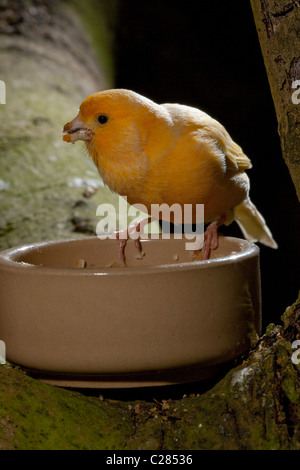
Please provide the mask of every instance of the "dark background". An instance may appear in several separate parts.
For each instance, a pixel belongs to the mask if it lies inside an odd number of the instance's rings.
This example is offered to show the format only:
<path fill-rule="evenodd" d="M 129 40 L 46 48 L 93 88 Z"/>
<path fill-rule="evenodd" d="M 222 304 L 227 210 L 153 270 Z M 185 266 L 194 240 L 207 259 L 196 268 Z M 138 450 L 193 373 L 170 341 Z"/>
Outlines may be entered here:
<path fill-rule="evenodd" d="M 251 199 L 264 216 L 279 246 L 277 251 L 261 246 L 261 265 L 263 312 L 263 331 L 270 322 L 278 323 L 286 307 L 296 300 L 299 287 L 299 230 L 300 225 L 299 204 L 289 173 L 282 157 L 275 113 L 250 5 L 247 1 L 191 1 L 182 2 L 166 0 L 160 1 L 120 0 L 114 48 L 116 69 L 115 87 L 131 89 L 159 103 L 174 102 L 198 107 L 220 121 L 253 162 L 253 168 L 248 172 L 251 182 Z M 227 228 L 222 227 L 220 231 L 227 235 L 242 236 L 236 223 Z"/>

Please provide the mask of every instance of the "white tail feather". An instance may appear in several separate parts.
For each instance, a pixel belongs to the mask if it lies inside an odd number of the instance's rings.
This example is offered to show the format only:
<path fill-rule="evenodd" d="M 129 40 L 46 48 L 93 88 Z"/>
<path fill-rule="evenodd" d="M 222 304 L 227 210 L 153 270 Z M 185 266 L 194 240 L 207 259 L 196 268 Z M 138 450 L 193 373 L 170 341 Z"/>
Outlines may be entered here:
<path fill-rule="evenodd" d="M 234 208 L 234 219 L 238 224 L 244 236 L 248 241 L 255 242 L 259 242 L 267 246 L 275 249 L 279 247 L 273 238 L 271 233 L 263 217 L 256 208 L 249 198 L 244 200 L 244 201 Z"/>

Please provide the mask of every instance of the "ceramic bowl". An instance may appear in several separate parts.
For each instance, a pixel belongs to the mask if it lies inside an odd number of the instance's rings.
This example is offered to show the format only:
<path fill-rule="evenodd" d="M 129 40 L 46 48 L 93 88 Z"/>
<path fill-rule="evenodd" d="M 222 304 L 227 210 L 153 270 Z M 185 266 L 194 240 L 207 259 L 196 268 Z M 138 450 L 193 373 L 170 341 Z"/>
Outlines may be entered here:
<path fill-rule="evenodd" d="M 0 290 L 1 300 L 0 323 L 0 339 L 5 342 L 7 362 L 22 366 L 34 376 L 49 383 L 63 386 L 104 388 L 111 387 L 134 387 L 173 384 L 194 381 L 212 377 L 220 367 L 247 351 L 256 340 L 261 326 L 259 250 L 257 246 L 241 239 L 220 236 L 219 248 L 213 251 L 210 259 L 205 261 L 192 259 L 192 252 L 185 249 L 186 240 L 166 239 L 146 240 L 142 242 L 143 256 L 139 256 L 133 240 L 129 240 L 126 247 L 127 268 L 118 264 L 118 241 L 109 239 L 99 240 L 96 236 L 88 238 L 45 242 L 13 248 L 0 253 Z"/>

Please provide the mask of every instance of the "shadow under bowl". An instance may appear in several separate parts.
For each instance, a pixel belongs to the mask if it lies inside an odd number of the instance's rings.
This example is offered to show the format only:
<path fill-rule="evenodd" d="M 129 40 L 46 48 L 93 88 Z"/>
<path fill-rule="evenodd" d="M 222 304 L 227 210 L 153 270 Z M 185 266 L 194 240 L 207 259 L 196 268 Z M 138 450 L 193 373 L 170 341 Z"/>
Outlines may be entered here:
<path fill-rule="evenodd" d="M 213 377 L 223 365 L 246 352 L 257 339 L 261 326 L 259 251 L 258 246 L 241 239 L 220 236 L 218 248 L 212 252 L 211 259 L 204 261 L 193 260 L 191 251 L 185 249 L 186 239 L 151 239 L 142 241 L 143 256 L 139 255 L 132 239 L 125 248 L 127 267 L 120 267 L 117 261 L 119 246 L 117 240 L 89 238 L 45 242 L 8 249 L 0 253 L 0 339 L 5 342 L 7 361 L 25 368 L 34 376 L 48 383 L 68 387 L 101 388 L 136 387 L 175 384 L 196 381 Z"/>

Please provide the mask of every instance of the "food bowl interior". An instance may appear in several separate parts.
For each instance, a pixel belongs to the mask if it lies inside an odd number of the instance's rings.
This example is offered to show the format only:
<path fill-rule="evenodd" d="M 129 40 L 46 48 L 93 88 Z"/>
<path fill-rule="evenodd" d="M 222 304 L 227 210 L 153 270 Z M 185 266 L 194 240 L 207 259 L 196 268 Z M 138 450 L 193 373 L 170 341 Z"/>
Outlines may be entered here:
<path fill-rule="evenodd" d="M 118 240 L 108 239 L 102 240 L 96 237 L 45 243 L 16 249 L 12 257 L 13 261 L 19 263 L 24 263 L 38 266 L 64 268 L 79 268 L 106 269 L 123 267 L 118 258 L 120 242 Z M 149 239 L 141 241 L 141 253 L 137 248 L 134 240 L 129 239 L 125 247 L 126 267 L 141 267 L 167 265 L 179 265 L 192 262 L 201 261 L 201 251 L 197 252 L 185 247 L 191 243 L 184 238 L 180 239 Z M 211 252 L 209 262 L 218 260 L 223 262 L 250 253 L 253 249 L 249 243 L 241 239 L 219 236 L 219 247 Z"/>

